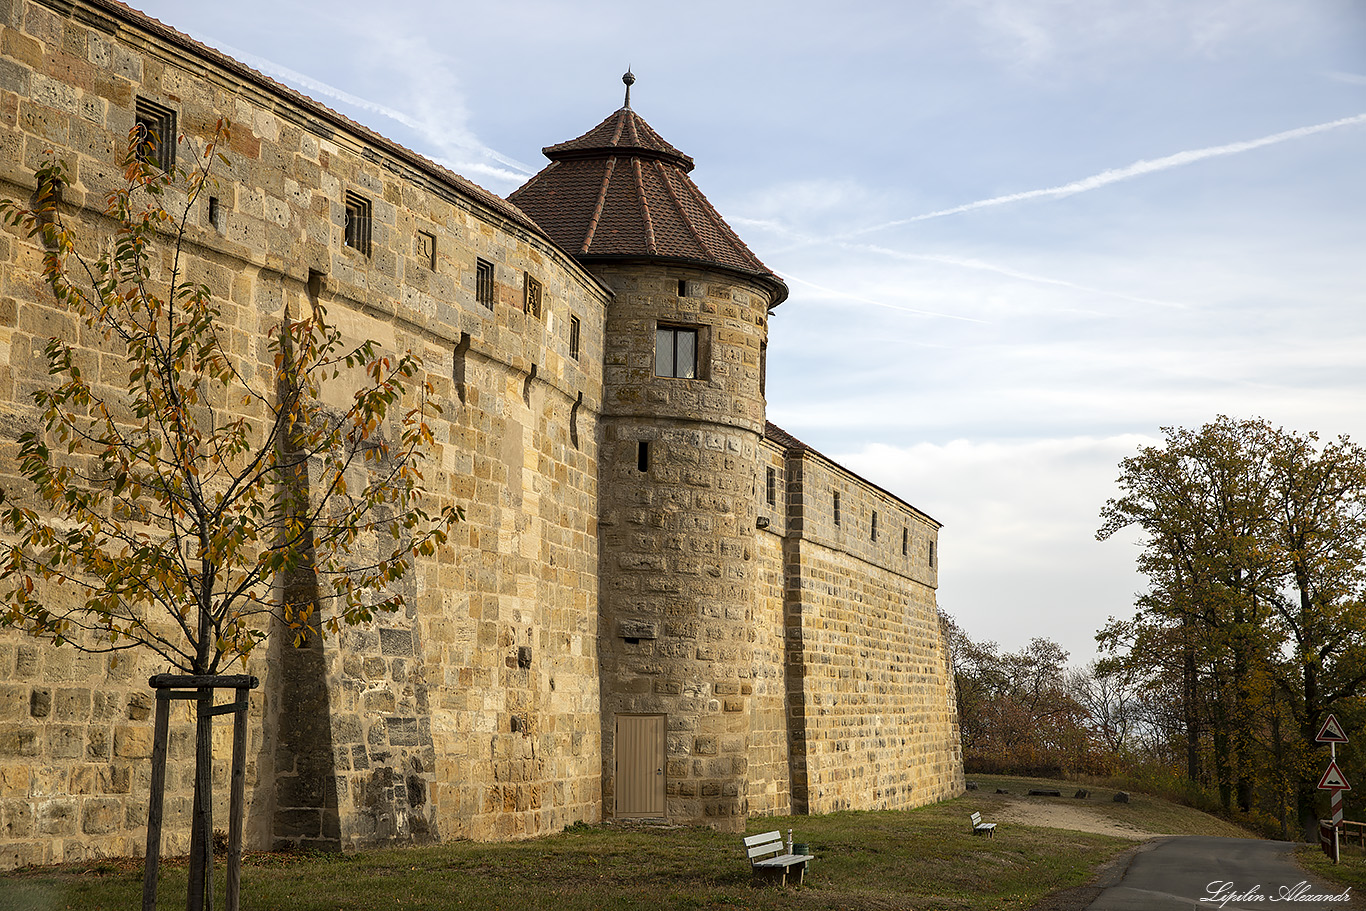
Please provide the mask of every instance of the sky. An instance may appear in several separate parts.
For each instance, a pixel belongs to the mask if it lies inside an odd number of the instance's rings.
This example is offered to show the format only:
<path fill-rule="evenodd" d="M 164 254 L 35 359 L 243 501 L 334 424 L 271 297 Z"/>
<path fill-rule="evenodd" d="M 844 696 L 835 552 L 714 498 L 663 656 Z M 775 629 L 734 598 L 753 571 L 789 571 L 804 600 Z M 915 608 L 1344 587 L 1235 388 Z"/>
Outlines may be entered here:
<path fill-rule="evenodd" d="M 1128 617 L 1145 580 L 1134 572 L 1138 535 L 1094 539 L 1122 458 L 1161 441 L 1162 426 L 1197 427 L 1219 415 L 1263 418 L 1291 430 L 1366 439 L 1366 0 L 915 0 L 647 3 L 528 0 L 480 3 L 133 0 L 133 5 L 506 197 L 546 163 L 539 149 L 583 134 L 621 106 L 625 68 L 637 74 L 631 107 L 698 164 L 691 176 L 735 230 L 792 291 L 771 319 L 767 392 L 770 421 L 941 521 L 938 603 L 973 637 L 1016 651 L 1038 635 L 1061 643 L 1079 667 L 1096 656 L 1095 632 L 1112 617 Z"/>

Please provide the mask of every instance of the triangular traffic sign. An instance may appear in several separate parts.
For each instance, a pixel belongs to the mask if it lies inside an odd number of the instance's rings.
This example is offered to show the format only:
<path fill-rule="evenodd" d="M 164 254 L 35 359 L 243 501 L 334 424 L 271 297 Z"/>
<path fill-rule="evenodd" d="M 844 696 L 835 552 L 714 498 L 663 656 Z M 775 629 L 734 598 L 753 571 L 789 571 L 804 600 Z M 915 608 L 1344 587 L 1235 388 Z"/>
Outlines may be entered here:
<path fill-rule="evenodd" d="M 1325 720 L 1316 738 L 1317 742 L 1346 743 L 1348 739 L 1341 725 L 1333 714 L 1329 714 Z"/>
<path fill-rule="evenodd" d="M 1335 790 L 1351 790 L 1350 786 L 1334 760 L 1328 766 L 1318 784 L 1318 789 Z"/>

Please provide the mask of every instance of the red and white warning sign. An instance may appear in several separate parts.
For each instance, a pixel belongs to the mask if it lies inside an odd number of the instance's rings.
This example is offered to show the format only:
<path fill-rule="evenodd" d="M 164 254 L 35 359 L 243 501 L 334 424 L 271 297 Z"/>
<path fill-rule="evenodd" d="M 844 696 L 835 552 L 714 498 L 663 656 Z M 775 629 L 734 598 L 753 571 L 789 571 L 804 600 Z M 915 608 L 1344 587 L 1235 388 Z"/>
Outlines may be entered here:
<path fill-rule="evenodd" d="M 1342 772 L 1334 760 L 1328 766 L 1318 784 L 1318 788 L 1322 789 L 1338 791 L 1351 789 Z"/>
<path fill-rule="evenodd" d="M 1319 743 L 1347 743 L 1348 739 L 1341 725 L 1333 714 L 1329 714 L 1325 720 L 1316 738 Z"/>

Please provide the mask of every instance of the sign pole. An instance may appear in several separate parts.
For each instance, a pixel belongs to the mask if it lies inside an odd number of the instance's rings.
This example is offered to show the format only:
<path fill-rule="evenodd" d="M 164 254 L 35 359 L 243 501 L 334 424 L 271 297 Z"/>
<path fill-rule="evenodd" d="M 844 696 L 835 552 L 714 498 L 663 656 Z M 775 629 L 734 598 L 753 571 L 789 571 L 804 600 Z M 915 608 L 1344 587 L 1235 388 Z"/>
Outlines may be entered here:
<path fill-rule="evenodd" d="M 1343 791 L 1350 789 L 1350 785 L 1336 763 L 1336 743 L 1347 743 L 1348 739 L 1344 730 L 1333 714 L 1328 714 L 1316 738 L 1319 743 L 1327 742 L 1330 746 L 1330 763 L 1320 780 L 1318 788 L 1330 791 L 1330 800 L 1332 832 L 1331 848 L 1325 838 L 1323 846 L 1335 865 L 1340 862 L 1340 845 L 1339 836 L 1344 816 Z"/>

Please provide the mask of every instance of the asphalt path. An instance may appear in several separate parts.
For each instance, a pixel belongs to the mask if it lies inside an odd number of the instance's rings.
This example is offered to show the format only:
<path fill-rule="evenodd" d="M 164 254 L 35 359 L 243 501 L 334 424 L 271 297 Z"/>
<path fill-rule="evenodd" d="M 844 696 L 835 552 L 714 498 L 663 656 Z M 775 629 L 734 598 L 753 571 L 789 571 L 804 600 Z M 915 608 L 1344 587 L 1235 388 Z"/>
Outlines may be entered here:
<path fill-rule="evenodd" d="M 1258 908 L 1264 911 L 1297 911 L 1310 908 L 1337 909 L 1366 907 L 1355 894 L 1345 887 L 1317 879 L 1300 868 L 1292 858 L 1296 843 L 1219 837 L 1187 836 L 1155 839 L 1136 851 L 1125 869 L 1115 871 L 1101 891 L 1085 908 L 1089 911 L 1160 911 Z"/>

